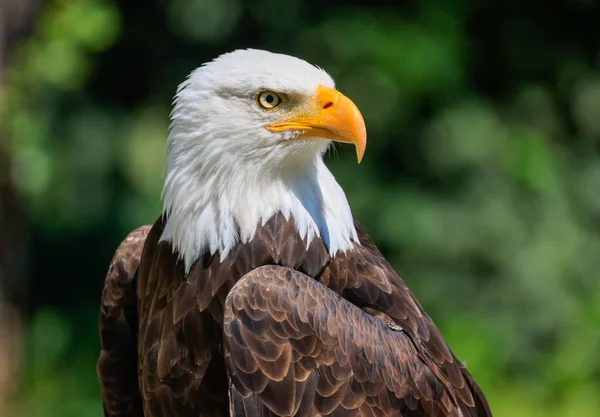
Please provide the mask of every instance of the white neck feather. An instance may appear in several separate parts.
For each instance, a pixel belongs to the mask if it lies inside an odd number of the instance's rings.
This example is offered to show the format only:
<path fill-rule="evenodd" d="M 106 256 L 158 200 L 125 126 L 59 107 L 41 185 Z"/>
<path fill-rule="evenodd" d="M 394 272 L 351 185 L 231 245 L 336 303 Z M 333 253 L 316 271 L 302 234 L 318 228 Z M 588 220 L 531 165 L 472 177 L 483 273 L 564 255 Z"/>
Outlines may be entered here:
<path fill-rule="evenodd" d="M 224 163 L 218 159 L 209 166 L 199 166 L 192 155 L 175 152 L 171 149 L 167 164 L 165 183 L 163 191 L 164 211 L 168 218 L 161 240 L 170 241 L 179 252 L 185 264 L 186 273 L 199 257 L 206 253 L 215 254 L 218 250 L 222 261 L 237 242 L 247 243 L 252 239 L 257 227 L 266 223 L 275 213 L 280 212 L 288 219 L 293 216 L 300 236 L 310 244 L 313 239 L 321 237 L 333 257 L 338 251 L 346 251 L 358 239 L 349 205 L 342 189 L 324 163 L 320 153 L 312 153 L 312 161 L 303 161 L 294 168 L 283 170 L 264 169 L 269 165 L 268 154 L 248 166 Z"/>

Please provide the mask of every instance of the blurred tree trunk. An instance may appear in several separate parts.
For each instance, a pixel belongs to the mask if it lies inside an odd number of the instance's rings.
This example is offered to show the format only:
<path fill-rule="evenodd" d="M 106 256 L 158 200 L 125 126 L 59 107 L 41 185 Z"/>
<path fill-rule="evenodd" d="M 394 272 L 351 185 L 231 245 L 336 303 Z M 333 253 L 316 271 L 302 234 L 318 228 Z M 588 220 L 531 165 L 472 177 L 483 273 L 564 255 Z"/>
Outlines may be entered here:
<path fill-rule="evenodd" d="M 23 282 L 19 279 L 24 275 L 19 272 L 22 268 L 23 246 L 23 229 L 20 215 L 9 179 L 8 170 L 8 158 L 0 148 L 0 415 L 6 415 L 5 411 L 10 394 L 15 391 L 20 357 L 23 330 L 20 304 L 19 289 Z"/>
<path fill-rule="evenodd" d="M 23 335 L 22 303 L 26 233 L 22 214 L 19 208 L 10 177 L 10 156 L 7 139 L 6 123 L 0 123 L 0 415 L 7 415 L 9 397 L 15 392 L 21 358 Z M 40 0 L 0 0 L 0 102 L 4 100 L 5 70 L 11 49 L 30 32 L 36 11 L 40 8 Z"/>

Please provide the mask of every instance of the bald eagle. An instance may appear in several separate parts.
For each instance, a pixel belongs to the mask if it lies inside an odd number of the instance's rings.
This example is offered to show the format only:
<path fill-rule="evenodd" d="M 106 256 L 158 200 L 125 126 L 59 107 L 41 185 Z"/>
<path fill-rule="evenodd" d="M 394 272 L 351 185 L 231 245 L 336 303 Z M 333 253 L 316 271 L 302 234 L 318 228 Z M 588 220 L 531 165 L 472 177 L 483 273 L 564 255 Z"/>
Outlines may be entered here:
<path fill-rule="evenodd" d="M 295 57 L 256 50 L 238 50 L 221 56 L 197 69 L 178 87 L 171 118 L 163 193 L 164 211 L 154 224 L 134 230 L 116 251 L 105 281 L 99 320 L 102 348 L 97 367 L 101 383 L 105 416 L 187 417 L 200 416 L 491 416 L 485 397 L 467 370 L 449 349 L 440 332 L 352 214 L 343 191 L 321 158 L 332 141 L 355 144 L 359 163 L 367 146 L 364 120 L 354 102 L 335 89 L 334 82 L 325 71 Z"/>

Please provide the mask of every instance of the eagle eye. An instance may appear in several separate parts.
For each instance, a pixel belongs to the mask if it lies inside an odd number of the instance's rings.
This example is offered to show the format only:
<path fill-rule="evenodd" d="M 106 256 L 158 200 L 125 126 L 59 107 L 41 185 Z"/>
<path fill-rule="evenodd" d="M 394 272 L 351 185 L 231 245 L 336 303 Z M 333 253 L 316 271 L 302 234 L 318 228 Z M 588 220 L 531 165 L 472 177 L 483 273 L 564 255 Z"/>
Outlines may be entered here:
<path fill-rule="evenodd" d="M 259 106 L 264 109 L 268 110 L 272 110 L 278 107 L 282 103 L 282 99 L 277 93 L 270 91 L 263 91 L 258 94 L 256 99 Z"/>

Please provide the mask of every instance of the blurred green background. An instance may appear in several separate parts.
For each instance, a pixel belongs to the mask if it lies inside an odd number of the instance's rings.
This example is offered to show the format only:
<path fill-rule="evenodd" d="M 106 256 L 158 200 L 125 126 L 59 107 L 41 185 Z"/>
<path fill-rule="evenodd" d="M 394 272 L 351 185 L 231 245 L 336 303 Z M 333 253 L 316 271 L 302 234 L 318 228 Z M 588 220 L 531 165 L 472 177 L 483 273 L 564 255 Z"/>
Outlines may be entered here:
<path fill-rule="evenodd" d="M 80 0 L 3 0 L 0 33 L 0 235 L 0 415 L 11 417 L 100 417 L 102 413 L 95 364 L 99 349 L 96 321 L 102 284 L 112 253 L 124 236 L 138 225 L 152 223 L 160 213 L 161 178 L 171 99 L 177 86 L 193 68 L 223 52 L 250 46 L 299 56 L 330 71 L 339 87 L 361 107 L 368 128 L 369 144 L 363 163 L 357 166 L 351 147 L 340 147 L 327 160 L 363 224 L 433 318 L 458 356 L 463 359 L 486 393 L 496 417 L 583 417 L 600 416 L 600 5 L 592 0 L 542 1 L 407 0 L 403 2 L 307 0 L 152 0 L 140 1 Z"/>

